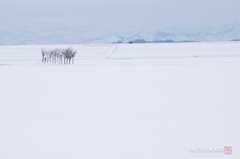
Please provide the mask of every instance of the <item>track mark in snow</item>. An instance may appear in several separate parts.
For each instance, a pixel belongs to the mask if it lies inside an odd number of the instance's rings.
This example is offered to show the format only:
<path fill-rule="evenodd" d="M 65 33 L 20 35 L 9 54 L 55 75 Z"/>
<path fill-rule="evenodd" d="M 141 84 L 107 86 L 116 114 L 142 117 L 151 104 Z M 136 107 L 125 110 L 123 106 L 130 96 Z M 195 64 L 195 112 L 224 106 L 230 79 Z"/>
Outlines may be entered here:
<path fill-rule="evenodd" d="M 105 58 L 106 59 L 110 59 L 110 55 L 117 49 L 117 45 L 115 45 L 109 52 Z"/>
<path fill-rule="evenodd" d="M 193 58 L 219 58 L 234 57 L 240 57 L 240 55 L 196 55 L 192 56 L 137 56 L 139 57 L 135 56 L 126 56 L 112 57 L 110 58 L 114 60 L 115 59 L 178 59 Z"/>

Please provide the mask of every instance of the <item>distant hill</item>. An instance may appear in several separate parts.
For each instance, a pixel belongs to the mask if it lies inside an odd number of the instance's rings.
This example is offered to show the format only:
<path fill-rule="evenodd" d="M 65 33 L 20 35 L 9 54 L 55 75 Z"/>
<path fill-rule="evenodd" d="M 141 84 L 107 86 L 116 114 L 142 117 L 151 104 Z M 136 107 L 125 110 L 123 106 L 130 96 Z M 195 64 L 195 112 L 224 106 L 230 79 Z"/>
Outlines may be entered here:
<path fill-rule="evenodd" d="M 135 43 L 154 42 L 180 42 L 203 41 L 225 41 L 236 40 L 240 39 L 240 23 L 238 22 L 232 25 L 213 28 L 209 27 L 196 28 L 194 27 L 181 25 L 181 26 L 166 25 L 158 24 L 151 26 L 143 28 L 133 27 L 115 27 L 105 26 L 85 25 L 80 22 L 69 20 L 41 19 L 43 20 L 39 20 L 33 21 L 1 26 L 0 29 L 0 45 L 19 45 L 42 44 L 83 44 L 90 43 L 88 44 L 97 43 L 101 44 L 118 43 L 126 43 L 131 42 Z"/>

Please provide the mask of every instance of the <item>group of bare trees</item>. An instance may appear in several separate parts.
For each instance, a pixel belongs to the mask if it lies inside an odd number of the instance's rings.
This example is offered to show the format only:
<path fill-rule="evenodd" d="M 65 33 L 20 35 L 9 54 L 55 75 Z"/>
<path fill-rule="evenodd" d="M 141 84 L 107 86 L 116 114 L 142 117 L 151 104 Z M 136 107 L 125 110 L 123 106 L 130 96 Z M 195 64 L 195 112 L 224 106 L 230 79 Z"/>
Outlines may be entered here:
<path fill-rule="evenodd" d="M 74 58 L 77 52 L 77 50 L 73 50 L 72 47 L 68 47 L 67 49 L 58 49 L 58 48 L 53 50 L 41 49 L 42 57 L 42 63 L 47 63 L 64 64 L 72 64 L 70 63 L 74 64 Z"/>

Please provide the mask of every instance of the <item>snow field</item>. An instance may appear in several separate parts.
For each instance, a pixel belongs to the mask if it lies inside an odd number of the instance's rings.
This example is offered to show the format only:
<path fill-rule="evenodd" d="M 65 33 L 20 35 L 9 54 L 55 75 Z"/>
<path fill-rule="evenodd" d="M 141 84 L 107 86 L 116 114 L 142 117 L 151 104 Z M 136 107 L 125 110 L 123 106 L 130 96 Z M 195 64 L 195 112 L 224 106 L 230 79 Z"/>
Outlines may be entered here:
<path fill-rule="evenodd" d="M 119 159 L 173 158 L 184 158 L 188 159 L 215 158 L 221 159 L 230 158 L 240 158 L 240 140 L 239 136 L 240 132 L 239 115 L 240 107 L 240 50 L 238 42 L 224 43 L 197 43 L 122 45 L 85 45 L 72 45 L 73 48 L 78 50 L 74 65 L 69 66 L 50 64 L 42 64 L 40 48 L 61 48 L 66 46 L 0 46 L 0 81 L 1 85 L 0 94 L 0 159 L 40 159 L 44 158 L 49 159 L 57 158 L 62 159 L 68 158 L 77 159 L 81 158 L 86 159 L 96 158 L 105 159 Z M 219 153 L 189 153 L 185 148 L 221 148 L 225 146 L 233 146 L 233 154 L 229 156 Z"/>

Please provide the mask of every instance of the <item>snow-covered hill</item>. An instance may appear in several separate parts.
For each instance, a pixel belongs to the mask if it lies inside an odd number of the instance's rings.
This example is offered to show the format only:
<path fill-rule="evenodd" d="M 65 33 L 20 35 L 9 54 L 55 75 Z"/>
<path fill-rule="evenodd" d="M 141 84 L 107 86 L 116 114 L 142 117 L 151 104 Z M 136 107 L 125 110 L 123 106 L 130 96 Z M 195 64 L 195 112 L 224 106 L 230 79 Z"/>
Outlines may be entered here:
<path fill-rule="evenodd" d="M 92 43 L 123 43 L 131 41 L 140 42 L 148 41 L 149 42 L 174 41 L 226 41 L 236 39 L 240 39 L 240 23 L 238 22 L 232 25 L 219 27 L 197 27 L 189 26 L 182 24 L 180 25 L 160 24 L 151 25 L 143 27 L 139 26 L 122 26 L 100 25 L 82 23 L 81 21 L 68 20 L 64 19 L 53 19 L 45 19 L 39 20 L 8 25 L 4 25 L 0 26 L 0 45 L 43 44 L 69 44 Z"/>

